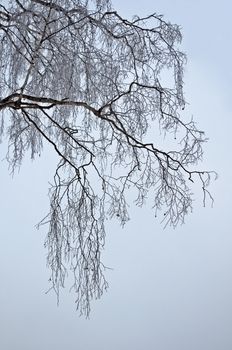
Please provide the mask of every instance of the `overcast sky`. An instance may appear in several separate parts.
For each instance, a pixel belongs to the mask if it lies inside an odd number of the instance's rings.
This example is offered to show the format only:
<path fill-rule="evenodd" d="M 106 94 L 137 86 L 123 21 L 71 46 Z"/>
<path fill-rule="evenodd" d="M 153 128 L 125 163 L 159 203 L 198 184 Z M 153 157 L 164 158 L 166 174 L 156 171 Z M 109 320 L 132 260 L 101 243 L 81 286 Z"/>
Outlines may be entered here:
<path fill-rule="evenodd" d="M 188 61 L 185 77 L 185 96 L 190 105 L 188 109 L 197 121 L 199 128 L 206 130 L 209 141 L 205 148 L 205 160 L 201 168 L 214 169 L 219 173 L 219 179 L 211 186 L 215 201 L 214 208 L 202 208 L 201 191 L 197 191 L 193 214 L 187 218 L 185 225 L 174 230 L 170 229 L 164 231 L 148 206 L 141 209 L 131 207 L 131 220 L 123 230 L 114 223 L 108 225 L 105 258 L 106 264 L 114 268 L 107 275 L 111 287 L 101 300 L 93 304 L 90 320 L 79 317 L 75 309 L 74 296 L 65 290 L 61 297 L 60 306 L 56 307 L 56 298 L 52 293 L 45 295 L 49 273 L 46 269 L 46 250 L 42 247 L 46 231 L 35 229 L 35 225 L 46 213 L 48 206 L 47 190 L 54 168 L 55 160 L 50 152 L 33 163 L 27 161 L 13 179 L 9 174 L 6 161 L 0 163 L 1 184 L 0 189 L 0 215 L 1 219 L 0 266 L 1 285 L 0 292 L 0 350 L 61 350 L 65 349 L 106 350 L 141 350 L 145 349 L 166 350 L 232 350 L 232 258 L 231 201 L 232 195 L 231 162 L 232 138 L 231 97 L 232 75 L 231 67 L 232 51 L 231 4 L 229 0 L 214 1 L 184 0 L 145 0 L 136 2 L 131 0 L 114 0 L 114 6 L 123 16 L 142 15 L 156 12 L 164 15 L 166 20 L 181 25 L 184 38 L 181 48 L 187 53 Z M 4 156 L 4 144 L 0 149 L 1 160 Z"/>

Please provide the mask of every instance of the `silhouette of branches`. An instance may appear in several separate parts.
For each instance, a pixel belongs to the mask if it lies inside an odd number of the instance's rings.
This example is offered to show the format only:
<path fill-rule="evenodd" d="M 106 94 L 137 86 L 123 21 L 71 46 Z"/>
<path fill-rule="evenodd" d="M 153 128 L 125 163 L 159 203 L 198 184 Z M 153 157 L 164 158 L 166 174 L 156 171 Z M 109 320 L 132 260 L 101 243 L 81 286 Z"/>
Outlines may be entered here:
<path fill-rule="evenodd" d="M 177 48 L 181 41 L 181 33 L 178 26 L 165 21 L 161 15 L 153 14 L 143 18 L 135 17 L 131 20 L 126 19 L 113 10 L 108 0 L 85 1 L 75 0 L 58 1 L 30 0 L 13 0 L 8 7 L 0 6 L 0 133 L 8 137 L 8 150 L 7 157 L 12 171 L 21 165 L 26 152 L 30 150 L 32 159 L 41 154 L 44 143 L 48 143 L 58 155 L 59 161 L 49 193 L 50 199 L 50 212 L 39 224 L 48 224 L 48 232 L 45 244 L 48 251 L 47 263 L 51 270 L 51 283 L 58 296 L 69 270 L 73 273 L 73 289 L 76 294 L 77 307 L 81 314 L 89 315 L 91 300 L 100 297 L 108 285 L 104 275 L 104 265 L 100 256 L 105 242 L 104 221 L 109 218 L 117 218 L 123 226 L 129 218 L 127 200 L 128 191 L 132 188 L 136 191 L 135 205 L 142 206 L 148 197 L 152 198 L 155 215 L 162 210 L 164 225 L 175 226 L 183 221 L 192 208 L 191 183 L 199 179 L 203 192 L 203 200 L 211 196 L 207 189 L 213 173 L 196 169 L 196 165 L 202 158 L 202 145 L 206 140 L 204 133 L 197 128 L 193 120 L 185 121 L 182 116 L 185 103 L 183 92 L 183 71 L 187 57 Z M 171 150 L 159 148 L 154 131 L 158 129 L 161 134 L 172 134 L 176 146 Z"/>

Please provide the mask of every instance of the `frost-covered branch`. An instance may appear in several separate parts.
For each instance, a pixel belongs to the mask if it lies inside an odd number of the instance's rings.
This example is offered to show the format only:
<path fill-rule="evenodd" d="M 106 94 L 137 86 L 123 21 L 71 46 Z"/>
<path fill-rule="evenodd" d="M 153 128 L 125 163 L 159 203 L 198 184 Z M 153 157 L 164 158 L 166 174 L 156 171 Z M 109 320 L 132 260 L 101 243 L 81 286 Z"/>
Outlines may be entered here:
<path fill-rule="evenodd" d="M 178 26 L 165 21 L 161 15 L 153 14 L 143 18 L 135 17 L 130 21 L 113 10 L 108 0 L 83 1 L 79 0 L 54 1 L 40 0 L 12 0 L 7 8 L 0 4 L 0 136 L 8 137 L 8 150 L 7 157 L 12 170 L 21 165 L 26 152 L 30 151 L 33 159 L 42 152 L 43 144 L 47 143 L 53 148 L 59 159 L 50 191 L 50 209 L 48 215 L 40 222 L 49 226 L 46 242 L 52 287 L 59 297 L 59 289 L 63 286 L 68 269 L 73 273 L 73 288 L 77 297 L 77 308 L 88 317 L 90 310 L 90 303 L 93 298 L 99 298 L 108 286 L 104 276 L 104 266 L 101 256 L 105 241 L 105 221 L 109 218 L 117 218 L 123 226 L 129 218 L 128 207 L 128 191 L 133 190 L 136 205 L 142 206 L 150 197 L 156 216 L 161 211 L 163 224 L 174 226 L 184 222 L 185 217 L 192 209 L 192 183 L 199 180 L 203 191 L 203 199 L 212 198 L 207 189 L 212 173 L 200 170 L 196 167 L 203 154 L 202 145 L 206 140 L 203 132 L 197 128 L 193 120 L 185 121 L 181 115 L 185 105 L 183 90 L 183 72 L 186 56 L 177 48 L 181 41 L 181 33 Z M 172 149 L 162 149 L 156 136 L 160 134 L 173 136 Z"/>

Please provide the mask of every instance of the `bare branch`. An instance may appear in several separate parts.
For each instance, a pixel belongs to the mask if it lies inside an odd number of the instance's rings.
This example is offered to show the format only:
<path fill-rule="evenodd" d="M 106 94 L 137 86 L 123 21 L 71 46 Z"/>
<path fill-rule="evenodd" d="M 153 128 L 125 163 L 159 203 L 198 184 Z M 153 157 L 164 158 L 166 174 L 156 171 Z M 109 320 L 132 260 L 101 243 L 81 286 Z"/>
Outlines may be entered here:
<path fill-rule="evenodd" d="M 95 0 L 83 2 L 79 0 L 54 1 L 40 0 L 12 0 L 9 7 L 0 6 L 0 138 L 8 137 L 8 149 L 7 156 L 12 172 L 21 165 L 26 152 L 30 150 L 32 159 L 41 154 L 44 142 L 52 147 L 59 158 L 52 185 L 49 191 L 50 205 L 49 213 L 38 225 L 48 224 L 48 234 L 45 244 L 48 251 L 47 263 L 51 271 L 51 287 L 57 294 L 64 285 L 68 271 L 72 271 L 73 279 L 72 289 L 76 294 L 76 304 L 81 314 L 89 315 L 92 298 L 99 298 L 108 287 L 104 274 L 105 267 L 101 256 L 105 241 L 105 220 L 115 218 L 123 225 L 129 220 L 128 205 L 128 191 L 132 189 L 136 205 L 141 206 L 150 198 L 156 217 L 160 212 L 163 224 L 174 226 L 184 222 L 186 216 L 192 209 L 193 196 L 191 186 L 198 181 L 203 192 L 203 204 L 213 200 L 208 188 L 213 172 L 198 170 L 197 165 L 203 155 L 202 144 L 208 140 L 192 119 L 185 121 L 182 112 L 186 104 L 183 93 L 183 74 L 186 57 L 178 48 L 182 37 L 178 26 L 165 21 L 162 16 L 152 14 L 142 18 L 137 16 L 129 21 L 113 10 L 109 0 Z M 162 148 L 158 135 L 172 135 L 172 139 Z"/>

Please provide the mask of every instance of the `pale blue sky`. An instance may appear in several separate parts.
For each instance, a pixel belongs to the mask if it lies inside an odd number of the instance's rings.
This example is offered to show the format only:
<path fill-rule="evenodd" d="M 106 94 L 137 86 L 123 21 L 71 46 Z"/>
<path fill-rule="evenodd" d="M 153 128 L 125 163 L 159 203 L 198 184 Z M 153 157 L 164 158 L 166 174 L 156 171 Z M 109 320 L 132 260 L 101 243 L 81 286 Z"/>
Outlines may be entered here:
<path fill-rule="evenodd" d="M 128 1 L 114 0 L 114 7 L 125 16 L 155 12 L 164 14 L 166 19 L 181 25 L 184 38 L 182 46 L 188 57 L 185 79 L 186 98 L 190 104 L 188 111 L 194 117 L 210 139 L 205 148 L 205 161 L 202 167 L 217 170 L 220 178 L 211 186 L 215 202 L 214 209 L 202 207 L 200 190 L 196 191 L 196 201 L 193 214 L 187 218 L 185 225 L 176 229 L 162 229 L 149 207 L 141 209 L 131 207 L 131 220 L 123 230 L 114 223 L 109 223 L 105 256 L 106 264 L 115 268 L 108 273 L 110 288 L 100 301 L 94 303 L 90 320 L 81 319 L 75 311 L 74 296 L 65 290 L 58 308 L 54 294 L 45 295 L 48 275 L 45 264 L 46 252 L 43 247 L 45 231 L 38 231 L 33 227 L 46 212 L 48 183 L 53 173 L 51 165 L 55 161 L 49 152 L 34 163 L 26 162 L 19 173 L 12 179 L 8 173 L 6 161 L 0 163 L 1 178 L 0 195 L 1 228 L 0 261 L 1 286 L 0 293 L 0 348 L 6 350 L 64 350 L 109 350 L 141 350 L 145 349 L 164 350 L 232 350 L 232 258 L 231 201 L 232 196 L 231 163 L 232 136 L 231 97 L 232 74 L 231 69 L 232 49 L 231 45 L 232 39 L 231 18 L 232 6 L 229 0 L 213 1 L 159 0 Z M 4 148 L 1 144 L 0 154 L 2 159 L 4 155 Z"/>

